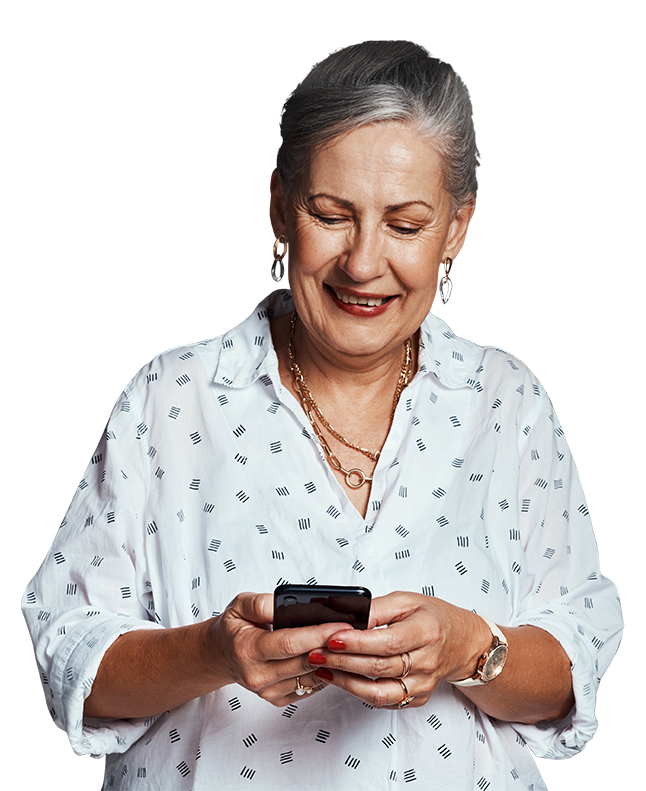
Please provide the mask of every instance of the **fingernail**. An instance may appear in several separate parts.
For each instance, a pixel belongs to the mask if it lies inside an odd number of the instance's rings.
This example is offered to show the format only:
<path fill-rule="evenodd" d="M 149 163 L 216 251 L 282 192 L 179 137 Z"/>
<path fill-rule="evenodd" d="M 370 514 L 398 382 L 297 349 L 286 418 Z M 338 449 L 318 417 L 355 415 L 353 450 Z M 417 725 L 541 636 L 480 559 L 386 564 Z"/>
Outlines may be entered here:
<path fill-rule="evenodd" d="M 345 643 L 339 640 L 330 640 L 327 647 L 331 650 L 336 650 L 338 651 L 347 649 Z"/>
<path fill-rule="evenodd" d="M 331 671 L 326 668 L 320 668 L 315 671 L 314 675 L 323 680 L 328 681 L 333 681 L 333 675 Z"/>
<path fill-rule="evenodd" d="M 309 660 L 310 664 L 315 665 L 321 665 L 326 664 L 326 657 L 319 653 L 313 652 L 309 655 Z"/>

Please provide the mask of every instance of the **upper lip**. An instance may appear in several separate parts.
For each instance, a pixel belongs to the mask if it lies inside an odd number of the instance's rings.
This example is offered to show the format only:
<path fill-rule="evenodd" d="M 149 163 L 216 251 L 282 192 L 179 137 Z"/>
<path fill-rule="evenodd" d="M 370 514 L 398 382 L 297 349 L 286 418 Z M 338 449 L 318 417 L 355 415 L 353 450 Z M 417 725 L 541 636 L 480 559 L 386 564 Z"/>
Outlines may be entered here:
<path fill-rule="evenodd" d="M 362 298 L 377 299 L 387 299 L 396 295 L 390 294 L 381 294 L 366 292 L 362 292 L 350 289 L 327 284 L 333 291 Z"/>

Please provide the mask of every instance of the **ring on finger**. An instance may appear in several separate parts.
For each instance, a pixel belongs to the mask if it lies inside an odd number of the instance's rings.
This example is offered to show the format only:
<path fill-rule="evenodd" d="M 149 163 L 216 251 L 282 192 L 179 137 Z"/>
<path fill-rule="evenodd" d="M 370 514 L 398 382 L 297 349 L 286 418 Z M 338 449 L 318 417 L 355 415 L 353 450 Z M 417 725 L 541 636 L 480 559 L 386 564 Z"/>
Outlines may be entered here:
<path fill-rule="evenodd" d="M 296 682 L 295 693 L 299 696 L 306 694 L 310 694 L 313 692 L 314 688 L 310 686 L 306 686 L 302 685 L 300 681 L 300 677 L 296 677 Z"/>
<path fill-rule="evenodd" d="M 397 708 L 401 709 L 407 706 L 414 700 L 414 696 L 409 695 L 408 690 L 404 682 L 401 678 L 397 678 L 398 683 L 401 685 L 404 696 L 401 701 L 397 704 Z"/>
<path fill-rule="evenodd" d="M 399 656 L 402 660 L 403 670 L 402 674 L 396 678 L 399 680 L 406 678 L 410 673 L 412 669 L 413 664 L 409 652 L 405 652 Z"/>

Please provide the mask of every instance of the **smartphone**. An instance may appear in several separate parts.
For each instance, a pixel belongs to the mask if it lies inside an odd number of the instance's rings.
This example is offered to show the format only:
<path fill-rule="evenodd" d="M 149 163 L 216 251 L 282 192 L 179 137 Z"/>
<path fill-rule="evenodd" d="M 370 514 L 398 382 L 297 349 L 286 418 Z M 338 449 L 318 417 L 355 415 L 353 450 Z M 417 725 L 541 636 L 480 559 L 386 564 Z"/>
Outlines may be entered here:
<path fill-rule="evenodd" d="M 282 584 L 274 590 L 274 614 L 273 629 L 297 627 L 327 623 L 344 622 L 356 629 L 366 629 L 368 625 L 371 599 L 371 592 L 363 587 L 347 586 Z"/>

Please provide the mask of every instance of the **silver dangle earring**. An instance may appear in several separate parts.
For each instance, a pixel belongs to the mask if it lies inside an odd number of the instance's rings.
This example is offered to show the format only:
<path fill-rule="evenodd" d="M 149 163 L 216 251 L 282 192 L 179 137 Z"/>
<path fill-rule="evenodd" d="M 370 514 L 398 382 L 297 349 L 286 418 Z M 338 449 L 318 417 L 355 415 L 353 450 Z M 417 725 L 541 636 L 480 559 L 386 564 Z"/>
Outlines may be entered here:
<path fill-rule="evenodd" d="M 283 260 L 287 252 L 287 240 L 284 234 L 280 234 L 276 240 L 273 247 L 273 255 L 274 259 L 271 270 L 272 279 L 276 282 L 280 282 L 284 275 L 284 268 Z M 283 245 L 283 251 L 278 255 L 278 246 L 279 244 Z"/>
<path fill-rule="evenodd" d="M 453 261 L 448 255 L 443 262 L 444 268 L 444 274 L 440 281 L 439 288 L 441 297 L 443 304 L 448 303 L 452 292 L 453 285 L 449 275 Z"/>

